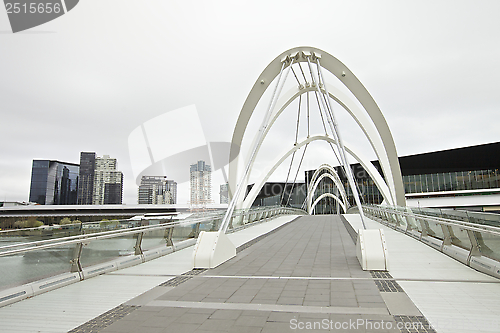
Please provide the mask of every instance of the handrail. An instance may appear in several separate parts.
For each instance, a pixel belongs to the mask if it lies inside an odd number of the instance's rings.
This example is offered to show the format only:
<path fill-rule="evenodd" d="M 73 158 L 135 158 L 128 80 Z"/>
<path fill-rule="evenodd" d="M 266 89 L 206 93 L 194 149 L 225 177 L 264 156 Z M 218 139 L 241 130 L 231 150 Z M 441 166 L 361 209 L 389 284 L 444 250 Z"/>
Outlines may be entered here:
<path fill-rule="evenodd" d="M 431 215 L 418 214 L 413 212 L 411 207 L 372 205 L 364 205 L 363 210 L 367 216 L 379 221 L 394 229 L 402 232 L 420 240 L 465 264 L 484 273 L 500 278 L 500 250 L 498 246 L 500 242 L 500 227 L 451 219 L 443 217 Z"/>
<path fill-rule="evenodd" d="M 496 235 L 500 236 L 500 227 L 496 227 L 492 226 L 475 224 L 470 222 L 458 221 L 444 218 L 432 216 L 413 213 L 409 213 L 406 211 L 401 211 L 395 210 L 381 206 L 376 207 L 380 210 L 391 213 L 396 213 L 403 216 L 423 219 L 430 220 L 437 223 L 444 224 L 452 226 L 459 226 L 464 229 L 479 232 L 484 231 Z M 407 207 L 407 208 L 411 210 L 411 207 Z"/>
<path fill-rule="evenodd" d="M 191 221 L 189 222 L 171 222 L 159 225 L 135 227 L 133 228 L 107 231 L 89 234 L 85 234 L 52 239 L 25 243 L 15 244 L 0 247 L 0 251 L 9 248 L 13 248 L 30 245 L 33 247 L 31 247 L 8 251 L 0 252 L 0 257 L 13 254 L 34 251 L 34 250 L 45 249 L 65 245 L 79 243 L 85 243 L 86 241 L 111 238 L 125 235 L 141 233 L 145 231 L 158 230 L 171 228 L 177 226 L 194 224 L 195 223 L 199 223 L 202 221 Z"/>
<path fill-rule="evenodd" d="M 105 231 L 88 234 L 84 234 L 50 239 L 25 243 L 12 244 L 0 247 L 0 257 L 43 249 L 58 247 L 71 244 L 85 243 L 91 240 L 105 239 L 128 235 L 140 234 L 149 231 L 173 228 L 177 226 L 183 226 L 204 223 L 218 218 L 222 218 L 223 212 L 215 214 L 209 214 L 209 216 L 199 217 L 182 221 L 169 222 L 156 225 L 142 226 L 124 229 Z M 234 212 L 232 218 L 244 216 L 251 214 L 261 213 L 276 210 L 284 209 L 291 212 L 303 213 L 303 211 L 295 208 L 274 206 L 268 207 L 260 207 L 247 210 Z M 15 250 L 8 250 L 10 249 L 17 249 Z"/>

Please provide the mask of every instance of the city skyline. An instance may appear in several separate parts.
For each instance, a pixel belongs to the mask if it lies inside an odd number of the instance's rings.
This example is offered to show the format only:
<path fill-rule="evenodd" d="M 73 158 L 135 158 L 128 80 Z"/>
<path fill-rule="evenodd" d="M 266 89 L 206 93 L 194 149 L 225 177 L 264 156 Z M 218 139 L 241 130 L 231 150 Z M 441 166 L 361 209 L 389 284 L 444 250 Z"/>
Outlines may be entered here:
<path fill-rule="evenodd" d="M 117 159 L 111 158 L 109 154 L 99 158 L 95 152 L 80 152 L 80 164 L 68 162 L 63 162 L 55 160 L 33 160 L 32 178 L 28 200 L 11 200 L 9 201 L 29 202 L 41 204 L 82 204 L 86 205 L 91 204 L 96 205 L 109 204 L 109 202 L 105 203 L 105 190 L 103 178 L 110 178 L 110 175 L 102 175 L 104 173 L 116 170 L 117 164 Z M 76 178 L 72 180 L 79 185 L 73 184 L 74 192 L 74 200 L 67 202 L 67 199 L 61 203 L 50 196 L 50 203 L 45 203 L 45 196 L 43 202 L 39 200 L 30 200 L 35 197 L 33 178 L 35 167 L 42 163 L 45 169 L 45 162 L 55 166 L 51 169 L 58 168 L 58 165 L 77 167 Z M 166 202 L 156 202 L 157 198 L 152 199 L 152 195 L 151 190 L 158 191 L 158 187 L 152 187 L 148 186 L 148 194 L 142 194 L 149 197 L 145 199 L 154 202 L 141 202 L 140 197 L 141 186 L 138 188 L 139 193 L 137 199 L 139 204 L 177 204 L 177 183 L 173 180 L 167 180 L 167 176 L 142 176 L 141 184 L 144 180 L 148 181 L 157 182 L 160 178 L 169 197 L 160 199 Z M 211 174 L 211 166 L 201 160 L 191 166 L 191 172 L 193 167 L 202 162 L 204 171 L 208 171 L 208 191 L 211 193 L 206 193 L 202 196 L 207 198 L 204 203 L 209 203 L 212 197 Z M 221 203 L 227 203 L 227 183 L 219 185 L 221 190 L 225 185 L 225 191 L 226 201 Z M 98 170 L 101 174 L 98 180 L 95 174 Z M 98 182 L 100 184 L 98 189 L 94 188 Z M 50 191 L 54 192 L 54 183 Z M 124 179 L 120 178 L 120 185 Z M 44 187 L 44 194 L 48 190 Z M 164 192 L 156 194 L 162 196 Z M 44 186 L 47 187 L 46 180 Z M 117 171 L 115 173 L 123 174 Z M 51 173 L 55 174 L 55 170 Z M 119 203 L 113 201 L 114 204 Z"/>

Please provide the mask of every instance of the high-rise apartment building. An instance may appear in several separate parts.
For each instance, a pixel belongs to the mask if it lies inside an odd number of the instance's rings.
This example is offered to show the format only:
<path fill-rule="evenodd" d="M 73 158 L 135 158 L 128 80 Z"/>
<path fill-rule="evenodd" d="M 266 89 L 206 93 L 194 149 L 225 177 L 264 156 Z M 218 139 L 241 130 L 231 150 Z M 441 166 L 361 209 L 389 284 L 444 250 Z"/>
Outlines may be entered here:
<path fill-rule="evenodd" d="M 228 187 L 228 183 L 226 183 L 220 185 L 220 204 L 228 204 L 229 202 Z"/>
<path fill-rule="evenodd" d="M 168 193 L 170 193 L 170 203 L 173 204 L 177 204 L 177 182 L 176 182 L 172 180 L 167 180 L 165 184 L 165 191 Z"/>
<path fill-rule="evenodd" d="M 104 155 L 103 157 L 97 157 L 95 160 L 93 197 L 92 204 L 96 205 L 111 204 L 122 204 L 123 173 L 116 170 L 117 163 L 116 159 L 112 158 L 108 155 Z"/>
<path fill-rule="evenodd" d="M 175 204 L 177 200 L 177 184 L 175 181 L 166 179 L 166 176 L 142 176 L 140 185 L 138 191 L 138 204 Z"/>
<path fill-rule="evenodd" d="M 88 205 L 92 204 L 93 197 L 94 175 L 96 152 L 80 152 L 80 164 L 78 184 L 78 204 L 83 205 Z"/>
<path fill-rule="evenodd" d="M 200 160 L 197 163 L 190 166 L 190 203 L 193 205 L 203 205 L 211 203 L 211 166 L 206 164 L 205 161 Z"/>
<path fill-rule="evenodd" d="M 63 162 L 52 160 L 33 160 L 29 200 L 31 202 L 35 202 L 44 205 L 68 205 L 77 203 L 77 195 L 79 171 L 79 165 L 77 164 Z"/>
<path fill-rule="evenodd" d="M 78 204 L 86 205 L 91 204 L 97 205 L 110 204 L 122 204 L 123 180 L 123 173 L 116 170 L 117 163 L 116 159 L 110 158 L 107 154 L 102 157 L 96 157 L 96 152 L 81 152 L 80 157 L 80 172 L 78 192 Z"/>

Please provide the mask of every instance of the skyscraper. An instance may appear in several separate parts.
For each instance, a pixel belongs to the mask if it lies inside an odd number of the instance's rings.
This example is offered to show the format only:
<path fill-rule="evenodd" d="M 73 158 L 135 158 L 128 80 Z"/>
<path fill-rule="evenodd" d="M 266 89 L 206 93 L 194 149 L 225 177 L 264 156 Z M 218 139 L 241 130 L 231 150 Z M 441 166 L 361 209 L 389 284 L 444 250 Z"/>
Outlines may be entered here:
<path fill-rule="evenodd" d="M 77 194 L 79 171 L 79 166 L 76 164 L 63 162 L 52 160 L 33 160 L 29 200 L 31 202 L 35 202 L 44 205 L 68 205 L 77 203 Z"/>
<path fill-rule="evenodd" d="M 116 170 L 117 163 L 115 159 L 111 158 L 108 154 L 101 157 L 97 157 L 95 160 L 93 197 L 92 204 L 96 205 L 111 204 L 122 204 L 123 175 L 122 172 Z"/>
<path fill-rule="evenodd" d="M 87 205 L 92 204 L 93 197 L 94 175 L 96 152 L 80 152 L 80 165 L 78 185 L 78 199 L 77 203 L 81 205 Z"/>
<path fill-rule="evenodd" d="M 96 157 L 96 152 L 81 152 L 80 157 L 80 171 L 78 193 L 78 204 L 86 205 L 91 204 L 97 205 L 108 204 L 122 204 L 123 180 L 123 173 L 116 170 L 117 161 L 106 155 L 102 157 Z"/>
<path fill-rule="evenodd" d="M 177 202 L 177 182 L 176 182 L 172 180 L 167 180 L 165 184 L 165 188 L 166 192 L 170 193 L 170 203 L 172 204 L 176 204 Z"/>
<path fill-rule="evenodd" d="M 200 160 L 197 163 L 190 166 L 190 203 L 193 205 L 203 205 L 207 204 L 211 202 L 211 166 L 206 164 L 205 161 Z"/>
<path fill-rule="evenodd" d="M 228 188 L 228 183 L 226 183 L 220 185 L 220 204 L 227 204 L 229 203 Z"/>
<path fill-rule="evenodd" d="M 177 197 L 177 184 L 175 181 L 166 179 L 166 176 L 142 176 L 140 185 L 138 191 L 138 204 L 175 204 Z"/>

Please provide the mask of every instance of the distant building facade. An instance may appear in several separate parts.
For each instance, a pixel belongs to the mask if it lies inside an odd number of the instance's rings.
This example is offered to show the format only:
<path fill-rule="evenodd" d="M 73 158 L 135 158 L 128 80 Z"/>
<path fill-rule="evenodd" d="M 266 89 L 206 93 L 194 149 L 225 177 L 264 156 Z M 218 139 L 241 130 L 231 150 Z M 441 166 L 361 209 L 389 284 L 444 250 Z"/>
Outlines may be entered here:
<path fill-rule="evenodd" d="M 165 189 L 167 193 L 170 193 L 170 203 L 173 204 L 177 204 L 177 184 L 175 181 L 171 180 L 167 180 L 165 185 Z"/>
<path fill-rule="evenodd" d="M 415 206 L 490 212 L 500 213 L 500 206 L 494 199 L 500 192 L 500 142 L 494 142 L 480 145 L 457 148 L 399 157 L 403 183 L 408 206 Z M 266 183 L 257 196 L 253 204 L 255 206 L 288 205 L 301 208 L 307 196 L 307 186 L 316 170 L 306 170 L 305 175 L 305 184 L 296 184 L 289 201 L 285 198 L 289 196 L 291 184 Z M 361 201 L 365 204 L 381 204 L 384 199 L 378 188 L 365 169 L 359 163 L 351 165 L 360 196 Z M 316 214 L 332 214 L 339 213 L 339 206 L 333 198 L 325 197 L 316 206 Z M 313 197 L 313 201 L 325 192 L 336 194 L 337 189 L 332 180 L 324 177 L 318 185 Z M 344 185 L 351 206 L 355 205 L 351 190 L 342 168 L 337 166 L 336 171 Z M 372 161 L 373 166 L 383 175 L 378 161 Z M 438 199 L 451 199 L 448 201 L 438 201 Z M 467 198 L 466 202 L 458 200 L 462 198 Z M 486 197 L 492 198 L 490 204 Z M 473 198 L 483 198 L 480 201 Z M 252 188 L 249 184 L 247 191 Z"/>
<path fill-rule="evenodd" d="M 228 188 L 228 183 L 226 183 L 220 185 L 220 204 L 227 204 L 229 203 Z"/>
<path fill-rule="evenodd" d="M 206 162 L 201 160 L 196 163 L 190 166 L 190 203 L 193 205 L 205 205 L 211 202 L 211 166 L 205 163 Z"/>
<path fill-rule="evenodd" d="M 88 205 L 92 204 L 93 198 L 94 175 L 96 154 L 95 152 L 80 152 L 80 168 L 79 172 L 78 195 L 78 205 Z"/>
<path fill-rule="evenodd" d="M 80 168 L 78 192 L 78 204 L 85 205 L 122 204 L 123 182 L 123 173 L 116 170 L 117 166 L 117 160 L 106 155 L 102 157 L 97 157 L 95 152 L 81 152 L 80 157 Z"/>
<path fill-rule="evenodd" d="M 142 176 L 140 185 L 138 191 L 138 204 L 177 204 L 177 183 L 172 180 L 167 180 L 167 176 Z"/>
<path fill-rule="evenodd" d="M 103 157 L 97 157 L 95 160 L 93 198 L 92 203 L 93 205 L 114 204 L 122 204 L 123 180 L 123 173 L 116 170 L 117 164 L 116 159 L 112 158 L 108 155 L 104 155 Z"/>
<path fill-rule="evenodd" d="M 68 205 L 77 204 L 77 200 L 79 176 L 79 165 L 77 164 L 63 162 L 52 160 L 33 160 L 29 200 L 31 202 L 35 202 L 42 205 Z"/>

